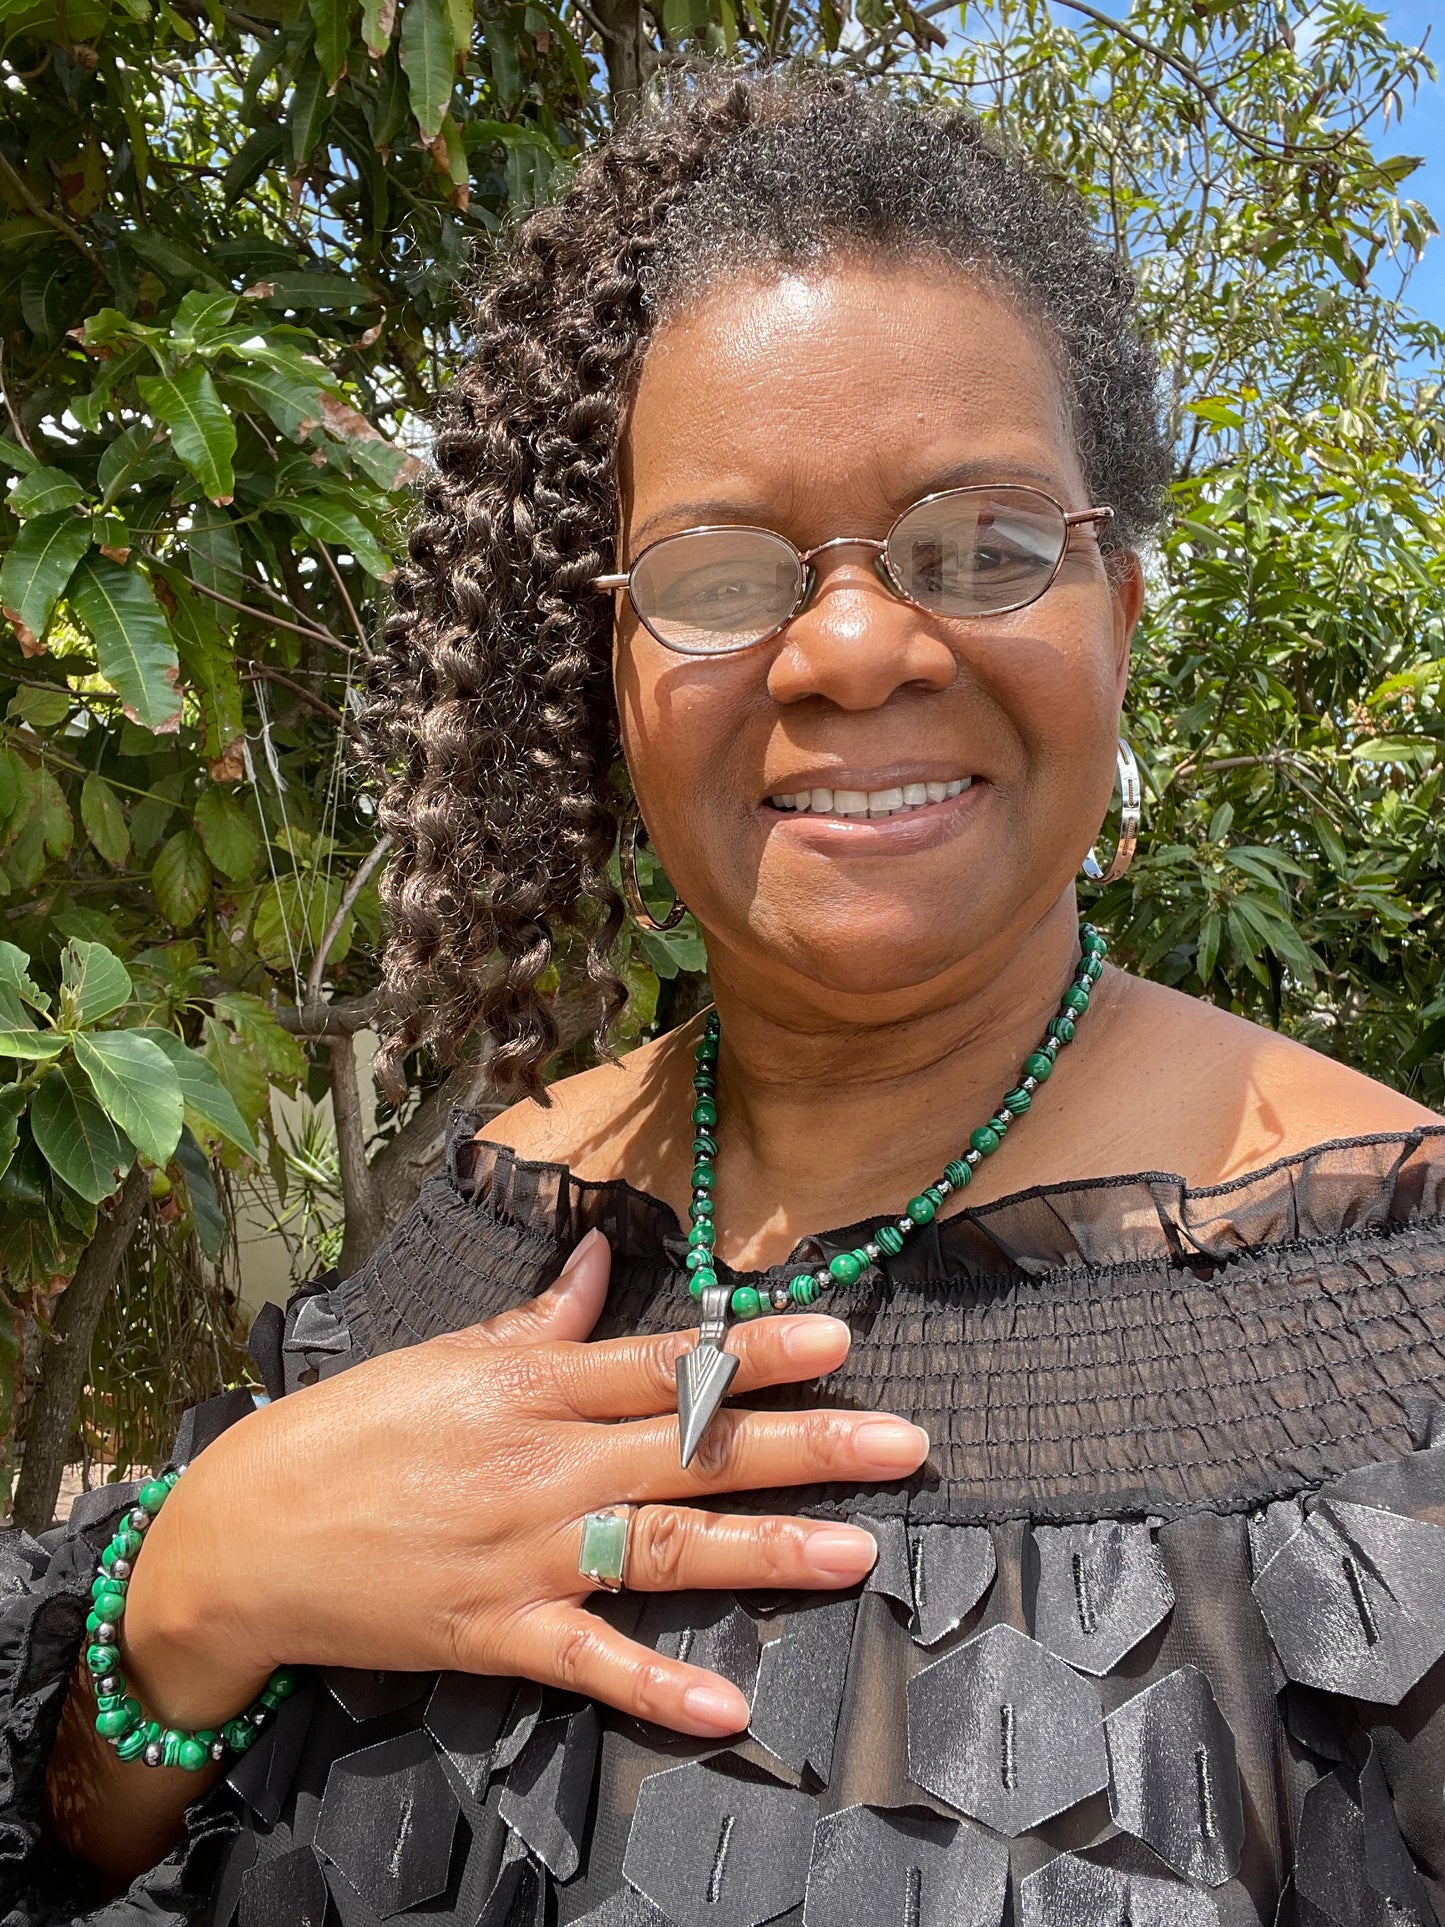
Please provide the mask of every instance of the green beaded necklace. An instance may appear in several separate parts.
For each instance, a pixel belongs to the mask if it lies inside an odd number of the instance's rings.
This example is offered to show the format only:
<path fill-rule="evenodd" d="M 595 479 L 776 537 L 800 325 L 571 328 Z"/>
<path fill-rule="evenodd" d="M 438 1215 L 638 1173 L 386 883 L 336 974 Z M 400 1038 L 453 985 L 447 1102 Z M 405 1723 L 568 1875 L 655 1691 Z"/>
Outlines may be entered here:
<path fill-rule="evenodd" d="M 824 1268 L 799 1274 L 764 1295 L 746 1284 L 729 1292 L 719 1284 L 715 1264 L 716 1231 L 714 1201 L 718 1119 L 716 1084 L 721 1024 L 715 1011 L 709 1013 L 695 1055 L 693 1123 L 696 1129 L 687 1260 L 688 1288 L 704 1309 L 698 1348 L 677 1361 L 682 1463 L 687 1464 L 726 1391 L 738 1361 L 722 1350 L 727 1314 L 745 1321 L 769 1311 L 808 1310 L 830 1286 L 851 1286 L 869 1269 L 900 1253 L 908 1236 L 932 1221 L 947 1197 L 969 1184 L 976 1166 L 999 1149 L 1015 1120 L 1030 1109 L 1035 1090 L 1051 1076 L 1059 1051 L 1072 1041 L 1078 1021 L 1088 1009 L 1092 988 L 1102 973 L 1108 943 L 1092 925 L 1080 925 L 1081 963 L 1038 1047 L 1025 1058 L 1018 1084 L 1004 1094 L 996 1113 L 971 1133 L 969 1150 L 946 1165 L 942 1175 L 913 1198 L 899 1218 L 882 1220 L 859 1248 L 836 1254 Z"/>

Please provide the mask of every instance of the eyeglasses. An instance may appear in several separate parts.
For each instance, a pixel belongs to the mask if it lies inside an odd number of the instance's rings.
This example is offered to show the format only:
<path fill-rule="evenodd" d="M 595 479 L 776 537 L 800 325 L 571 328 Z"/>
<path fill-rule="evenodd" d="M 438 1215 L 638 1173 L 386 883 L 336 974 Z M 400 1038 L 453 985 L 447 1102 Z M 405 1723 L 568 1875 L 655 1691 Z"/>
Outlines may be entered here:
<path fill-rule="evenodd" d="M 896 598 L 932 614 L 959 619 L 998 615 L 1026 607 L 1046 593 L 1060 570 L 1074 527 L 1092 526 L 1098 536 L 1114 516 L 1112 507 L 1096 507 L 1070 512 L 1043 491 L 1023 485 L 1001 484 L 955 488 L 926 496 L 901 512 L 884 539 L 839 536 L 803 552 L 776 532 L 753 526 L 702 526 L 663 537 L 645 547 L 626 572 L 594 577 L 591 588 L 607 594 L 625 588 L 638 619 L 663 646 L 689 656 L 715 656 L 744 650 L 773 638 L 808 605 L 818 586 L 815 558 L 840 547 L 872 550 L 878 577 Z"/>

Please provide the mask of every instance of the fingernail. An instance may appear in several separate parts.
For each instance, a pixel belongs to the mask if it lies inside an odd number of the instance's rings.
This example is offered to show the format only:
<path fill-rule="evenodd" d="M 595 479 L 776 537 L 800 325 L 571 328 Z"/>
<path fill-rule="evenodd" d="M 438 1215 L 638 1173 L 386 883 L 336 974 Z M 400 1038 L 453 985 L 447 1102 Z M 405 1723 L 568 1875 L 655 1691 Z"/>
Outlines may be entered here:
<path fill-rule="evenodd" d="M 864 1422 L 854 1432 L 853 1441 L 858 1457 L 866 1462 L 885 1469 L 913 1469 L 925 1458 L 930 1447 L 929 1435 L 919 1427 L 899 1419 L 881 1419 Z"/>
<path fill-rule="evenodd" d="M 601 1230 L 595 1227 L 585 1234 L 566 1261 L 558 1278 L 558 1284 L 566 1279 L 584 1256 L 602 1236 Z"/>
<path fill-rule="evenodd" d="M 690 1719 L 719 1732 L 738 1732 L 747 1726 L 750 1716 L 747 1702 L 739 1692 L 720 1684 L 716 1686 L 700 1685 L 688 1688 L 683 1695 L 683 1708 Z"/>
<path fill-rule="evenodd" d="M 816 1363 L 823 1359 L 837 1357 L 841 1341 L 845 1351 L 851 1340 L 851 1329 L 842 1321 L 827 1315 L 812 1314 L 786 1321 L 783 1337 L 784 1351 L 790 1359 L 803 1363 Z"/>
<path fill-rule="evenodd" d="M 823 1528 L 810 1533 L 804 1543 L 804 1555 L 810 1566 L 826 1576 L 853 1580 L 870 1571 L 876 1560 L 877 1543 L 869 1532 L 857 1528 L 836 1526 Z"/>

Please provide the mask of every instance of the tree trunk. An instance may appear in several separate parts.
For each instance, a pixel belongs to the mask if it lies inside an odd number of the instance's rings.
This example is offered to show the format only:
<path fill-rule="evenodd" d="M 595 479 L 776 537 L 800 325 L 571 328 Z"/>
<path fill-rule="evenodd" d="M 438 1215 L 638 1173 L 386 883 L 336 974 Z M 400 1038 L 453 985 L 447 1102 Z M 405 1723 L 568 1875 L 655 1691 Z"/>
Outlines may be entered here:
<path fill-rule="evenodd" d="M 640 0 L 595 0 L 595 12 L 600 29 L 614 122 L 619 125 L 628 118 L 638 103 L 642 85 L 643 28 Z"/>
<path fill-rule="evenodd" d="M 82 1255 L 73 1278 L 60 1297 L 53 1321 L 55 1339 L 44 1346 L 37 1389 L 28 1413 L 23 1459 L 13 1506 L 15 1523 L 34 1535 L 49 1528 L 53 1520 L 76 1411 L 85 1380 L 95 1327 L 149 1196 L 149 1177 L 137 1160 L 109 1211 L 102 1209 L 96 1234 Z"/>
<path fill-rule="evenodd" d="M 356 1271 L 380 1241 L 385 1225 L 379 1187 L 368 1165 L 354 1040 L 353 1036 L 332 1036 L 328 1041 L 330 1061 L 330 1081 L 344 1211 L 343 1241 L 339 1261 L 340 1274 L 346 1278 Z"/>

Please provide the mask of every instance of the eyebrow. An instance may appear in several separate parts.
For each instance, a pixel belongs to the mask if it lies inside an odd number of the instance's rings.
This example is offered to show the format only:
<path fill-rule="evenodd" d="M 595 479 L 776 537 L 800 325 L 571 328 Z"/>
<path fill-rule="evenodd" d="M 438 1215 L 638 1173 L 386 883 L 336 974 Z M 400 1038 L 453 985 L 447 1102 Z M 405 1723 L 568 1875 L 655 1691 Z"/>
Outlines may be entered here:
<path fill-rule="evenodd" d="M 1038 487 L 1052 495 L 1059 495 L 1063 488 L 1057 475 L 1028 464 L 999 458 L 966 460 L 949 466 L 901 498 L 895 513 L 924 497 L 953 488 L 984 482 L 1014 483 Z M 675 524 L 674 533 L 695 526 L 711 524 L 770 527 L 767 512 L 761 505 L 729 497 L 695 499 L 670 505 L 653 513 L 631 531 L 630 545 L 639 549 L 653 531 L 667 524 Z"/>

